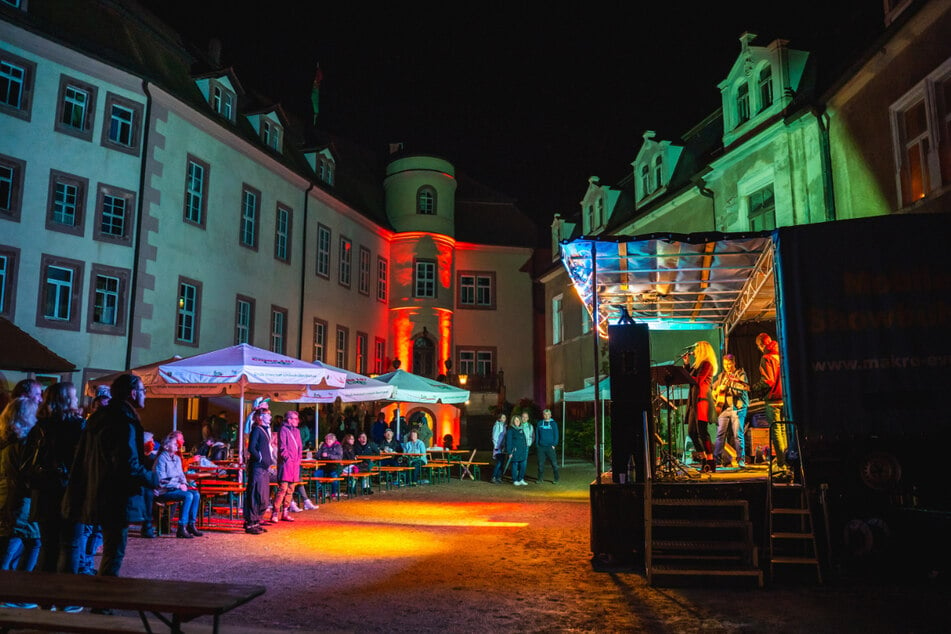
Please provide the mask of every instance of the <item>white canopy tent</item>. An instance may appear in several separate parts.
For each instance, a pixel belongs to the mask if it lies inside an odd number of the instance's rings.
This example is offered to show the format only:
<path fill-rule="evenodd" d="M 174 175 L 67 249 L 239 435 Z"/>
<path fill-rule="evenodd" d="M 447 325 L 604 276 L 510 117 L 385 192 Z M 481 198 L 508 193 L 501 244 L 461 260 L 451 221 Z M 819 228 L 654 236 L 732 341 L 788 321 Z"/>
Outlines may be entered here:
<path fill-rule="evenodd" d="M 470 391 L 456 387 L 398 369 L 392 372 L 376 377 L 376 380 L 389 385 L 393 387 L 393 392 L 388 400 L 397 402 L 397 424 L 396 435 L 400 438 L 399 427 L 401 417 L 399 405 L 404 402 L 415 403 L 430 403 L 457 404 L 464 403 L 469 400 Z"/>

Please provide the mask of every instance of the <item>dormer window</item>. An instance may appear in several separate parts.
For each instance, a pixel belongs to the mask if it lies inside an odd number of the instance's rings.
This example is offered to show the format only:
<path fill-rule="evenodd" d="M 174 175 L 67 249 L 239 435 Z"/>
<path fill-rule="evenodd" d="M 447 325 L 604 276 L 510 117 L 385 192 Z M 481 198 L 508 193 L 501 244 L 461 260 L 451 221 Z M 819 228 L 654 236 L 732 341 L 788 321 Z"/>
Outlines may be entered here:
<path fill-rule="evenodd" d="M 221 84 L 213 82 L 211 90 L 211 105 L 216 113 L 229 121 L 234 122 L 235 103 L 236 97 L 234 93 Z"/>
<path fill-rule="evenodd" d="M 736 94 L 736 103 L 737 125 L 741 125 L 750 119 L 750 109 L 749 88 L 748 83 L 744 82 L 738 86 Z"/>
<path fill-rule="evenodd" d="M 772 67 L 767 64 L 760 69 L 758 79 L 759 89 L 760 111 L 764 110 L 773 103 Z"/>
<path fill-rule="evenodd" d="M 322 157 L 319 162 L 319 171 L 318 171 L 320 180 L 326 184 L 333 185 L 335 178 L 335 164 L 330 160 Z"/>
<path fill-rule="evenodd" d="M 641 191 L 642 197 L 646 196 L 652 192 L 653 188 L 651 187 L 650 166 L 645 163 L 641 168 Z"/>
<path fill-rule="evenodd" d="M 658 189 L 663 186 L 663 156 L 659 154 L 654 158 L 654 178 L 655 188 Z"/>
<path fill-rule="evenodd" d="M 279 152 L 282 152 L 282 144 L 283 130 L 281 126 L 275 122 L 263 117 L 261 128 L 261 137 L 263 142 L 269 147 Z"/>
<path fill-rule="evenodd" d="M 430 186 L 423 186 L 417 192 L 417 214 L 424 215 L 436 215 L 436 191 Z"/>

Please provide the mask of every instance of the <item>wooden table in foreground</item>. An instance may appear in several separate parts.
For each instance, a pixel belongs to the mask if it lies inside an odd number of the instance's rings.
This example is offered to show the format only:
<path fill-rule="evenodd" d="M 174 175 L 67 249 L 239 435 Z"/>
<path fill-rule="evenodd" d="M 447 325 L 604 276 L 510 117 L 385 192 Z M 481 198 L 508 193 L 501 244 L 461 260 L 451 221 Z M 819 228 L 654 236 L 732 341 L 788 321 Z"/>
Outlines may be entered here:
<path fill-rule="evenodd" d="M 139 612 L 142 619 L 144 631 L 150 631 L 146 613 L 151 613 L 175 633 L 181 633 L 181 624 L 201 616 L 213 616 L 213 632 L 219 632 L 219 616 L 265 593 L 264 586 L 167 580 L 12 571 L 0 571 L 0 601 L 38 603 L 42 605 L 78 605 L 93 609 L 113 609 Z"/>

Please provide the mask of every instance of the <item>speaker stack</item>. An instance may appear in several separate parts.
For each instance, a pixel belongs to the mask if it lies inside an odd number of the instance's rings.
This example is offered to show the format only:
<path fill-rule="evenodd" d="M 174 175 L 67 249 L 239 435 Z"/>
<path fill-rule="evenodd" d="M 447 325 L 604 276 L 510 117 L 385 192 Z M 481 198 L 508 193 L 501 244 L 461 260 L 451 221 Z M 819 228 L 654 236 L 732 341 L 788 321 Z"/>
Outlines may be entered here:
<path fill-rule="evenodd" d="M 612 405 L 611 436 L 612 449 L 611 455 L 612 480 L 616 483 L 627 482 L 632 478 L 643 483 L 645 475 L 644 445 L 645 439 L 643 416 L 646 411 L 650 424 L 651 410 L 651 376 L 649 330 L 646 324 L 631 323 L 609 326 L 609 356 Z M 633 474 L 628 473 L 633 462 Z"/>

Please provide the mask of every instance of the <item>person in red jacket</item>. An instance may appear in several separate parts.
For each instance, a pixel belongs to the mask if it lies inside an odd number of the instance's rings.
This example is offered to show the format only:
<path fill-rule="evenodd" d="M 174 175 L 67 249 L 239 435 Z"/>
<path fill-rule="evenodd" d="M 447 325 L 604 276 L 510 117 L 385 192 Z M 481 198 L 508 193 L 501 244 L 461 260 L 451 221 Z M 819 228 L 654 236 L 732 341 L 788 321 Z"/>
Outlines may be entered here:
<path fill-rule="evenodd" d="M 775 457 L 776 465 L 783 474 L 787 471 L 786 454 L 789 442 L 787 425 L 783 422 L 783 393 L 779 344 L 766 333 L 760 333 L 756 338 L 755 342 L 762 355 L 759 368 L 761 380 L 761 387 L 765 388 L 764 400 L 765 404 L 765 413 L 769 424 L 773 448 L 776 453 Z"/>

